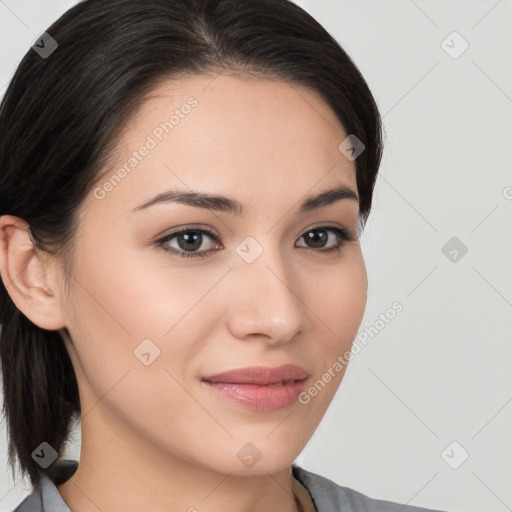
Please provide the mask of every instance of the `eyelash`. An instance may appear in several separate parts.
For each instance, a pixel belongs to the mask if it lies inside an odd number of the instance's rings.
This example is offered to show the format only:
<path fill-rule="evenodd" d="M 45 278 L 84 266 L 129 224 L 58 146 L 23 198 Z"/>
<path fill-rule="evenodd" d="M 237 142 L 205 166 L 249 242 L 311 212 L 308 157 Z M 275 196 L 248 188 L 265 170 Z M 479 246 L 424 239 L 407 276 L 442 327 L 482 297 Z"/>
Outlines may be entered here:
<path fill-rule="evenodd" d="M 220 243 L 218 237 L 210 230 L 202 228 L 183 227 L 156 241 L 158 247 L 171 254 L 178 257 L 195 258 L 203 258 L 209 256 L 210 252 L 214 252 L 216 249 L 198 252 L 193 252 L 179 251 L 166 245 L 170 240 L 183 233 L 196 233 L 205 234 L 211 237 L 215 242 Z M 321 249 L 309 248 L 311 250 L 315 252 L 326 253 L 340 252 L 348 242 L 357 241 L 357 237 L 348 229 L 335 226 L 319 226 L 308 230 L 300 237 L 302 238 L 307 233 L 314 231 L 331 231 L 335 233 L 338 241 L 337 245 L 329 249 Z M 309 247 L 303 247 L 306 249 Z"/>

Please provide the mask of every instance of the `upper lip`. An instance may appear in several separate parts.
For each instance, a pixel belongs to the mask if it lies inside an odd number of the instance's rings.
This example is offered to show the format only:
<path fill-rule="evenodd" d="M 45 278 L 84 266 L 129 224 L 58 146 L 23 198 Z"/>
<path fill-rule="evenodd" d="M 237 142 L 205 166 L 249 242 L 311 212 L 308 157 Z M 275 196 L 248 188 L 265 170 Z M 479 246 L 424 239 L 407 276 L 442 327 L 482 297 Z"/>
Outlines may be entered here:
<path fill-rule="evenodd" d="M 264 385 L 275 384 L 287 381 L 292 381 L 303 380 L 309 376 L 308 372 L 300 366 L 287 364 L 275 368 L 263 366 L 259 366 L 236 369 L 205 377 L 202 380 L 219 383 L 251 384 Z"/>

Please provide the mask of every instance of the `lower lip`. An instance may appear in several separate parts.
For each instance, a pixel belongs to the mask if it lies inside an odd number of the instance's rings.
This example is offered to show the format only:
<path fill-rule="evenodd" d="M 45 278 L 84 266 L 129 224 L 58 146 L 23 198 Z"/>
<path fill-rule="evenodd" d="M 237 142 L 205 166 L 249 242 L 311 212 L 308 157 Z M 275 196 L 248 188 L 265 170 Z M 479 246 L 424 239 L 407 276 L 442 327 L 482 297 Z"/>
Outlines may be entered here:
<path fill-rule="evenodd" d="M 201 382 L 204 386 L 226 398 L 235 402 L 244 407 L 260 411 L 271 411 L 281 409 L 289 406 L 296 402 L 301 392 L 303 391 L 306 379 L 305 379 L 288 384 L 277 386 L 246 384 L 222 383 L 214 383 L 202 380 Z"/>

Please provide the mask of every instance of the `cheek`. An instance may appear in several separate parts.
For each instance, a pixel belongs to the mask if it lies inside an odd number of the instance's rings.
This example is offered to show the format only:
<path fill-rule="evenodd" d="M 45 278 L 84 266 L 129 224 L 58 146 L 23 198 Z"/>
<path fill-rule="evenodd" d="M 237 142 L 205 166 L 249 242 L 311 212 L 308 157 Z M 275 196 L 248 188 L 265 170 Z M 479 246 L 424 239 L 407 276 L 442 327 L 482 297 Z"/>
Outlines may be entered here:
<path fill-rule="evenodd" d="M 314 278 L 304 281 L 305 288 L 303 294 L 306 303 L 312 315 L 318 323 L 318 334 L 323 333 L 323 339 L 328 347 L 339 349 L 346 345 L 350 345 L 357 333 L 365 311 L 367 296 L 367 277 L 365 265 L 360 250 L 356 247 L 339 265 L 324 269 L 321 273 L 314 274 Z"/>
<path fill-rule="evenodd" d="M 131 425 L 158 439 L 184 439 L 190 427 L 183 423 L 194 422 L 201 426 L 209 418 L 200 407 L 195 407 L 187 390 L 187 375 L 195 371 L 195 359 L 210 327 L 207 315 L 213 315 L 211 301 L 202 302 L 201 298 L 219 278 L 212 274 L 207 282 L 190 282 L 190 274 L 181 269 L 155 268 L 154 260 L 137 257 L 128 251 L 118 258 L 113 252 L 109 258 L 103 253 L 100 260 L 89 250 L 81 253 L 80 274 L 75 276 L 83 286 L 76 285 L 73 307 L 76 319 L 70 329 L 75 349 L 74 365 L 80 382 L 82 409 L 86 415 L 91 410 L 90 422 L 94 422 L 98 412 L 96 404 L 101 403 L 103 409 L 114 411 Z M 177 410 L 187 412 L 176 419 Z M 201 315 L 201 326 L 197 321 L 197 314 Z"/>
<path fill-rule="evenodd" d="M 198 348 L 194 341 L 195 336 L 190 331 L 190 319 L 194 314 L 194 308 L 209 287 L 191 283 L 186 274 L 178 269 L 155 268 L 154 260 L 129 251 L 116 253 L 114 244 L 108 246 L 105 242 L 94 246 L 101 248 L 96 252 L 85 247 L 80 253 L 80 262 L 75 273 L 73 303 L 66 307 L 70 324 L 69 328 L 79 360 L 78 366 L 95 395 L 102 396 L 129 370 L 128 380 L 139 379 L 140 372 L 145 372 L 140 378 L 160 389 L 168 388 L 173 379 L 162 369 L 186 367 Z M 143 360 L 155 361 L 148 365 L 143 364 Z"/>
<path fill-rule="evenodd" d="M 75 308 L 82 319 L 88 316 L 87 324 L 88 328 L 116 334 L 113 339 L 125 339 L 125 348 L 133 348 L 145 338 L 163 341 L 171 338 L 194 313 L 194 308 L 212 285 L 218 278 L 213 271 L 206 275 L 176 266 L 166 265 L 165 258 L 155 256 L 156 249 L 147 249 L 146 253 L 131 249 L 117 250 L 114 243 L 108 248 L 103 243 L 101 253 L 84 252 L 82 256 L 80 281 L 85 285 L 78 290 L 81 295 L 77 301 L 79 306 Z"/>
<path fill-rule="evenodd" d="M 318 418 L 324 413 L 340 385 L 350 360 L 347 356 L 350 352 L 353 341 L 356 336 L 365 311 L 367 296 L 367 273 L 361 253 L 357 250 L 343 261 L 337 268 L 326 269 L 325 273 L 315 276 L 315 284 L 308 282 L 304 295 L 307 299 L 306 303 L 311 313 L 310 317 L 314 323 L 311 336 L 305 336 L 304 347 L 314 368 L 312 386 L 306 392 L 303 403 L 308 404 L 313 415 Z M 312 344 L 309 338 L 314 339 Z"/>

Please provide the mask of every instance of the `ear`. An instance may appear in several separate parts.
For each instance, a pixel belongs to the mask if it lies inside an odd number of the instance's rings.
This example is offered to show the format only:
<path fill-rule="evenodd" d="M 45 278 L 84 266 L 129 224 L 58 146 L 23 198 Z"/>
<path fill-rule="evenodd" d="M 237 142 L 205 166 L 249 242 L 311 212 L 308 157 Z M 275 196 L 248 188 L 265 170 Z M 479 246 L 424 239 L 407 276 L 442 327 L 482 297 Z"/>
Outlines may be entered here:
<path fill-rule="evenodd" d="M 58 284 L 55 274 L 51 272 L 48 264 L 43 262 L 30 236 L 28 223 L 21 218 L 9 215 L 1 215 L 0 220 L 0 272 L 4 285 L 17 308 L 36 325 L 47 330 L 56 330 L 66 327 L 66 322 L 60 306 Z"/>

